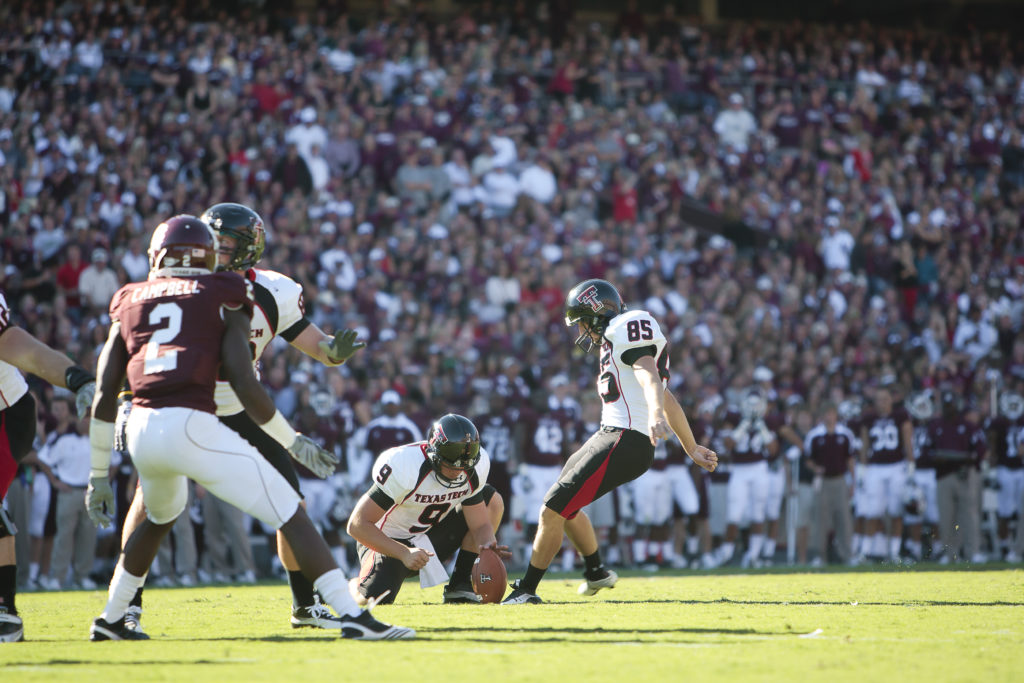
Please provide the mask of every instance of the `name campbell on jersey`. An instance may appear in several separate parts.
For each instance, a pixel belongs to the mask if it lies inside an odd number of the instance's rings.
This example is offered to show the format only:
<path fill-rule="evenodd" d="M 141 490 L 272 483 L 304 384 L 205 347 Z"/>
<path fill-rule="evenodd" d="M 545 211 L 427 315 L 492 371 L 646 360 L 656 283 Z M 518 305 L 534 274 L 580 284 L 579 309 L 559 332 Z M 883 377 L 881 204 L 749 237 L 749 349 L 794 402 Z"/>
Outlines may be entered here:
<path fill-rule="evenodd" d="M 648 415 L 648 405 L 642 389 L 631 366 L 623 360 L 623 354 L 629 350 L 653 346 L 663 388 L 669 376 L 669 366 L 667 341 L 657 321 L 647 311 L 635 310 L 625 312 L 613 318 L 604 333 L 604 342 L 601 352 L 598 390 L 603 402 L 601 424 L 605 426 L 632 429 L 649 436 Z"/>
<path fill-rule="evenodd" d="M 392 448 L 382 453 L 375 462 L 372 469 L 374 484 L 369 494 L 371 499 L 386 511 L 377 525 L 386 536 L 396 539 L 407 539 L 425 533 L 462 504 L 476 504 L 483 501 L 482 490 L 489 472 L 490 458 L 484 449 L 480 448 L 480 457 L 473 474 L 456 488 L 445 487 L 436 477 L 426 452 L 427 444 L 422 442 Z"/>
<path fill-rule="evenodd" d="M 265 349 L 275 336 L 281 336 L 290 342 L 309 324 L 304 315 L 301 286 L 289 277 L 274 271 L 259 269 L 250 269 L 245 276 L 253 285 L 255 301 L 250 330 L 250 349 L 253 355 L 254 370 Z M 215 393 L 216 411 L 217 416 L 233 415 L 242 412 L 244 408 L 226 380 L 217 381 Z"/>

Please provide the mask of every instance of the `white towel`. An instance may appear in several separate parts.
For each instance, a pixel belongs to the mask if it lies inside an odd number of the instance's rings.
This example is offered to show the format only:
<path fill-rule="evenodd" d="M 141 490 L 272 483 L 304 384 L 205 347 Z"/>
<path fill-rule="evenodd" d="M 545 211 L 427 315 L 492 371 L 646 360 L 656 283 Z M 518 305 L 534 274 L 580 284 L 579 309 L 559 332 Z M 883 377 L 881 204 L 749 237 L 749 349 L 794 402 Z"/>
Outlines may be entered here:
<path fill-rule="evenodd" d="M 424 533 L 409 540 L 417 547 L 432 553 L 428 562 L 419 572 L 419 576 L 421 588 L 427 588 L 448 582 L 449 576 L 442 563 L 437 556 L 434 548 L 430 540 Z"/>

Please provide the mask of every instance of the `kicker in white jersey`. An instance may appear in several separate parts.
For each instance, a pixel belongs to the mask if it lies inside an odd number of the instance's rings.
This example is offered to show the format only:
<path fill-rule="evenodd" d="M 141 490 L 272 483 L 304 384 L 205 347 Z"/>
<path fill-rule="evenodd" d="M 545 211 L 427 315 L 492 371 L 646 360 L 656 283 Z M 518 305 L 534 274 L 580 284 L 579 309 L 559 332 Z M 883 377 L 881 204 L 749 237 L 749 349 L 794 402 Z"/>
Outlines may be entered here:
<path fill-rule="evenodd" d="M 480 448 L 480 458 L 472 473 L 458 487 L 449 487 L 438 480 L 426 452 L 426 441 L 387 449 L 376 459 L 372 471 L 374 484 L 369 494 L 371 499 L 386 511 L 377 524 L 383 533 L 392 539 L 408 539 L 427 532 L 461 505 L 483 502 L 482 491 L 489 473 L 490 459 L 484 448 Z"/>
<path fill-rule="evenodd" d="M 660 378 L 664 387 L 669 375 L 669 365 L 667 341 L 657 321 L 647 311 L 636 310 L 625 312 L 612 318 L 603 334 L 604 340 L 601 351 L 598 390 L 603 402 L 601 426 L 632 429 L 649 436 L 648 405 L 642 388 L 631 365 L 623 359 L 623 354 L 632 349 L 638 349 L 654 346 Z"/>
<path fill-rule="evenodd" d="M 12 405 L 28 392 L 28 386 L 24 378 L 15 366 L 0 360 L 0 410 L 6 409 Z M 10 324 L 11 314 L 4 295 L 0 292 L 0 336 L 4 333 Z"/>
<path fill-rule="evenodd" d="M 301 286 L 290 278 L 274 271 L 259 269 L 250 269 L 244 276 L 253 283 L 255 301 L 250 330 L 250 349 L 253 355 L 254 370 L 265 349 L 275 336 L 281 336 L 290 342 L 309 324 L 304 315 Z M 215 392 L 216 412 L 217 416 L 234 415 L 245 410 L 227 381 L 217 381 Z"/>

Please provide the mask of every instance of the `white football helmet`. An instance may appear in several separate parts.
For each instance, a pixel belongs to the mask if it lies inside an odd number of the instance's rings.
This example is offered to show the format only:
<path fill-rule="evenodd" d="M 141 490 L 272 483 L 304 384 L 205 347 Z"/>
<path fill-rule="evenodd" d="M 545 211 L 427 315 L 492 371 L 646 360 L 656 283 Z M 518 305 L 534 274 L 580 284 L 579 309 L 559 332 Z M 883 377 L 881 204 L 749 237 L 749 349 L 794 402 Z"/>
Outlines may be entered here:
<path fill-rule="evenodd" d="M 935 408 L 932 392 L 929 390 L 924 390 L 911 395 L 906 399 L 905 406 L 912 418 L 920 422 L 928 421 L 934 416 Z"/>
<path fill-rule="evenodd" d="M 763 418 L 767 410 L 767 403 L 763 394 L 759 389 L 750 389 L 744 395 L 742 399 L 740 408 L 742 417 L 745 419 L 755 420 Z"/>
<path fill-rule="evenodd" d="M 1024 398 L 1019 394 L 1011 392 L 1007 392 L 1000 395 L 999 402 L 1000 412 L 1006 417 L 1011 420 L 1016 420 L 1024 414 Z"/>
<path fill-rule="evenodd" d="M 842 422 L 847 423 L 860 417 L 862 410 L 862 399 L 855 397 L 841 401 L 837 408 L 838 416 Z"/>

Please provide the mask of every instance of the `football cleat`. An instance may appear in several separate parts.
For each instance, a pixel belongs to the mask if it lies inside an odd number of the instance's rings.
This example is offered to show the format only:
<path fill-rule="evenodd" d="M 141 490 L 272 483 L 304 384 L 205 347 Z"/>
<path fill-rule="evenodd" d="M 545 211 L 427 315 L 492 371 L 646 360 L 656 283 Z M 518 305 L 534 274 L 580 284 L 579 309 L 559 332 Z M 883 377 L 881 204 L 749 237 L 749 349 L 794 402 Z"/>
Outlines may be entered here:
<path fill-rule="evenodd" d="M 0 642 L 19 642 L 24 640 L 24 632 L 23 621 L 18 615 L 9 613 L 6 607 L 0 607 Z"/>
<path fill-rule="evenodd" d="M 612 588 L 617 584 L 618 576 L 614 571 L 606 570 L 603 577 L 594 580 L 588 579 L 578 587 L 577 591 L 580 595 L 587 596 L 593 596 L 600 590 L 604 588 Z"/>
<path fill-rule="evenodd" d="M 134 605 L 130 605 L 127 609 L 124 616 L 125 624 L 127 628 L 137 632 L 142 633 L 141 620 L 142 609 L 141 606 Z"/>
<path fill-rule="evenodd" d="M 473 591 L 471 585 L 467 583 L 459 584 L 450 584 L 445 586 L 443 594 L 443 604 L 482 604 L 482 598 Z"/>
<path fill-rule="evenodd" d="M 347 639 L 370 640 L 410 639 L 415 638 L 415 631 L 409 628 L 385 624 L 375 619 L 367 609 L 356 616 L 344 615 L 339 620 L 341 631 L 341 637 Z"/>
<path fill-rule="evenodd" d="M 90 630 L 90 640 L 96 642 L 109 640 L 113 641 L 126 640 L 148 640 L 149 636 L 141 631 L 132 630 L 126 626 L 126 620 L 124 616 L 118 621 L 111 623 L 99 617 L 94 620 Z"/>
<path fill-rule="evenodd" d="M 342 619 L 335 615 L 324 605 L 320 602 L 318 596 L 314 595 L 314 605 L 293 608 L 290 621 L 293 628 L 311 627 L 325 629 L 342 629 Z"/>
<path fill-rule="evenodd" d="M 543 600 L 538 595 L 527 592 L 519 588 L 522 580 L 517 580 L 510 584 L 513 589 L 512 593 L 500 603 L 503 605 L 529 604 L 542 604 Z"/>

